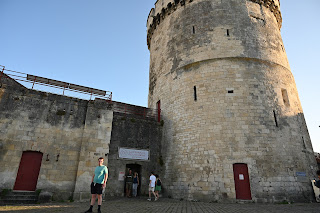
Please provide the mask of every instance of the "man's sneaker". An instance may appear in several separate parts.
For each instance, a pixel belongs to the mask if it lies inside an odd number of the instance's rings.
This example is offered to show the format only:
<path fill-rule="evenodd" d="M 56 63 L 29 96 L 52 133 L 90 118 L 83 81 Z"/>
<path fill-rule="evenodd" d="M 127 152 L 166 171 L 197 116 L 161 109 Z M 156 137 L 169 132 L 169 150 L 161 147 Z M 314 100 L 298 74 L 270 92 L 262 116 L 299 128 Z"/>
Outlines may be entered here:
<path fill-rule="evenodd" d="M 97 212 L 100 213 L 101 213 L 101 210 L 99 208 Z"/>
<path fill-rule="evenodd" d="M 159 200 L 157 199 L 159 198 L 155 198 L 155 201 Z"/>
<path fill-rule="evenodd" d="M 151 201 L 151 198 L 146 199 L 149 201 Z"/>

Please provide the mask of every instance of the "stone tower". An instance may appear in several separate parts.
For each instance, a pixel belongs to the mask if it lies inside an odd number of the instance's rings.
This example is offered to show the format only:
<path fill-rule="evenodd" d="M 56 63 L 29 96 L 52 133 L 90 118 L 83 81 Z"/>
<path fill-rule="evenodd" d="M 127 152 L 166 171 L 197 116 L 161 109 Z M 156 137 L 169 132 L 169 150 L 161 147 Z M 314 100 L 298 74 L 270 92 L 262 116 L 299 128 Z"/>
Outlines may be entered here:
<path fill-rule="evenodd" d="M 215 201 L 253 200 L 259 202 L 273 202 L 286 200 L 305 201 L 312 200 L 313 193 L 309 179 L 315 177 L 316 164 L 310 139 L 294 79 L 290 69 L 280 32 L 282 21 L 279 0 L 157 0 L 154 7 L 150 12 L 147 23 L 148 31 L 147 41 L 150 52 L 150 74 L 148 103 L 150 108 L 161 107 L 162 118 L 164 122 L 164 132 L 162 144 L 162 154 L 164 165 L 163 181 L 167 194 L 175 198 L 200 199 Z"/>

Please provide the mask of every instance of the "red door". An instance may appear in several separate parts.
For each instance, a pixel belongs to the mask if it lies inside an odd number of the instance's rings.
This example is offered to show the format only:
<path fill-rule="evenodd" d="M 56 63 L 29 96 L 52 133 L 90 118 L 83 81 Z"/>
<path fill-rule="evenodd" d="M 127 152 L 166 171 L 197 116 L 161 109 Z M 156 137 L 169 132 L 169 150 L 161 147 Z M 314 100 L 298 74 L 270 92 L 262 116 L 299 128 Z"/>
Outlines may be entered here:
<path fill-rule="evenodd" d="M 27 152 L 23 152 L 20 163 L 18 171 L 14 188 L 14 190 L 29 191 L 35 191 L 39 174 L 42 158 L 42 153 L 38 152 L 26 151 Z"/>
<path fill-rule="evenodd" d="M 248 200 L 252 200 L 251 193 L 250 183 L 248 169 L 247 164 L 234 164 L 233 167 L 234 173 L 235 187 L 236 195 L 236 199 Z"/>

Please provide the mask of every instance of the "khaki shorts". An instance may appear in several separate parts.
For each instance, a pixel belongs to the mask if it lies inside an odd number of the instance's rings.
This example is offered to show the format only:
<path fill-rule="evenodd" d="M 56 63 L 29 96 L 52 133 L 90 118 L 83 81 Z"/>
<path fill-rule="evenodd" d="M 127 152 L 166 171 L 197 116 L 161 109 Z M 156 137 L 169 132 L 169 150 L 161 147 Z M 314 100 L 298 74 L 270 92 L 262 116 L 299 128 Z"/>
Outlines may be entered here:
<path fill-rule="evenodd" d="M 132 188 L 132 184 L 134 183 L 130 182 L 126 182 L 126 188 L 127 190 L 131 190 Z"/>
<path fill-rule="evenodd" d="M 155 188 L 156 187 L 150 187 L 149 185 L 149 191 L 154 192 Z"/>

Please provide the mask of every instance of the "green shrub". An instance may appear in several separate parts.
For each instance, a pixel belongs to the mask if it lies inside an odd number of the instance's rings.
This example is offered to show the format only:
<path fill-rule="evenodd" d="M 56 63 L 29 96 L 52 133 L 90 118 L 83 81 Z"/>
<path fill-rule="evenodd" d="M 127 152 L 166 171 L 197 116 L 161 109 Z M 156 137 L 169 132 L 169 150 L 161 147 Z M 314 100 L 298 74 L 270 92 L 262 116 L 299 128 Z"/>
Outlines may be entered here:
<path fill-rule="evenodd" d="M 1 199 L 2 199 L 13 190 L 9 189 L 2 189 L 1 193 L 0 194 Z"/>
<path fill-rule="evenodd" d="M 42 189 L 37 189 L 35 192 L 38 197 L 40 193 L 41 193 Z"/>

